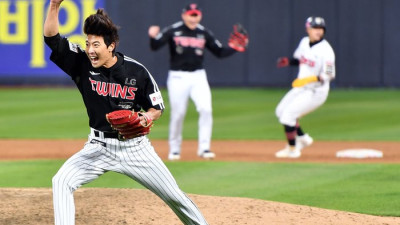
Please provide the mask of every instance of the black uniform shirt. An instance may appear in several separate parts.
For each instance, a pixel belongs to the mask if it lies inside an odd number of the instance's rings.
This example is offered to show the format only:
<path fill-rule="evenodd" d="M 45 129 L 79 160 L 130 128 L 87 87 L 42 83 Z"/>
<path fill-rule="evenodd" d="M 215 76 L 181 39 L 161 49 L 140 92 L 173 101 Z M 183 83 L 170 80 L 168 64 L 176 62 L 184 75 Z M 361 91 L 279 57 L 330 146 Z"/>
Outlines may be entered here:
<path fill-rule="evenodd" d="M 235 53 L 236 51 L 229 47 L 223 47 L 221 43 L 215 38 L 211 32 L 201 25 L 199 24 L 196 29 L 192 30 L 187 27 L 182 20 L 170 26 L 165 28 L 154 38 L 150 38 L 150 45 L 152 50 L 157 50 L 168 42 L 170 53 L 170 69 L 173 70 L 192 71 L 203 68 L 204 49 L 207 48 L 216 56 L 220 58 L 229 56 Z"/>
<path fill-rule="evenodd" d="M 89 125 L 93 128 L 105 132 L 111 132 L 112 129 L 104 116 L 108 113 L 120 109 L 126 109 L 138 111 L 143 108 L 146 112 L 150 108 L 154 108 L 160 110 L 164 109 L 163 99 L 156 83 L 151 75 L 145 67 L 136 61 L 120 53 L 116 53 L 117 61 L 112 67 L 108 68 L 103 67 L 97 68 L 93 68 L 84 50 L 75 44 L 71 43 L 65 38 L 62 38 L 59 34 L 53 37 L 45 37 L 45 42 L 52 50 L 50 59 L 59 67 L 72 78 L 81 93 L 89 118 Z"/>

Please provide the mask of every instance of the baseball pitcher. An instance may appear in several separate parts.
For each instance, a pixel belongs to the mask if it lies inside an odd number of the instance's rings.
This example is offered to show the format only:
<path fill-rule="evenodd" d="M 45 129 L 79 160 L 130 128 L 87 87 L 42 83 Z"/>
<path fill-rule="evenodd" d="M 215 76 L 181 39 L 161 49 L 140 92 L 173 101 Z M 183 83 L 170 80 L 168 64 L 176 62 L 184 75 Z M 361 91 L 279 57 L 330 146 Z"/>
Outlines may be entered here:
<path fill-rule="evenodd" d="M 164 108 L 163 100 L 158 87 L 152 76 L 144 66 L 135 60 L 116 51 L 119 38 L 117 27 L 103 10 L 99 9 L 85 20 L 83 29 L 87 37 L 85 50 L 59 34 L 59 11 L 62 0 L 51 0 L 44 26 L 44 33 L 45 41 L 52 51 L 50 59 L 67 74 L 71 77 L 81 94 L 89 117 L 90 133 L 87 141 L 82 149 L 67 160 L 52 179 L 55 225 L 75 225 L 75 210 L 73 192 L 84 184 L 89 183 L 108 171 L 114 171 L 128 176 L 150 190 L 166 203 L 184 224 L 193 225 L 207 225 L 206 220 L 193 202 L 181 191 L 172 175 L 156 153 L 147 136 L 155 120 L 159 119 Z"/>

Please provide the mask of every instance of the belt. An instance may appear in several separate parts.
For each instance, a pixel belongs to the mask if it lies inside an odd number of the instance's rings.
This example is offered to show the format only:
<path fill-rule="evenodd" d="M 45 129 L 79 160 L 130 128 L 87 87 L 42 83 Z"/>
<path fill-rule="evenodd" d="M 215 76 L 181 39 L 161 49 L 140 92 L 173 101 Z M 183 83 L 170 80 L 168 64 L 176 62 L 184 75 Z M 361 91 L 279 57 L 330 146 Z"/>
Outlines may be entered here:
<path fill-rule="evenodd" d="M 125 141 L 128 140 L 124 138 L 117 132 L 104 132 L 91 128 L 91 134 L 95 137 L 102 138 L 110 138 L 117 139 L 121 141 Z M 140 137 L 135 137 L 138 138 L 143 136 L 138 136 Z"/>
<path fill-rule="evenodd" d="M 200 70 L 204 70 L 204 68 L 197 68 L 193 69 L 170 69 L 170 71 L 175 72 L 194 72 Z"/>
<path fill-rule="evenodd" d="M 101 132 L 103 133 L 103 137 L 106 138 L 113 138 L 118 139 L 119 137 L 119 136 L 118 132 Z M 94 136 L 97 137 L 101 137 L 100 133 L 101 131 L 94 130 Z"/>
<path fill-rule="evenodd" d="M 119 132 L 104 132 L 91 128 L 91 132 L 93 136 L 100 138 L 111 138 L 120 140 L 123 139 L 118 133 Z"/>

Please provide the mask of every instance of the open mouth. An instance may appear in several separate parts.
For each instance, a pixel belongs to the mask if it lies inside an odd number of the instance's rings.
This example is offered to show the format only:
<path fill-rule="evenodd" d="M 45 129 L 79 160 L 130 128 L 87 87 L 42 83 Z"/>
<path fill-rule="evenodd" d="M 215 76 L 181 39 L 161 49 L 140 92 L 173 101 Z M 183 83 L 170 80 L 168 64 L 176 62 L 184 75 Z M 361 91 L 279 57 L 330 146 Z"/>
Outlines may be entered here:
<path fill-rule="evenodd" d="M 89 56 L 89 58 L 92 64 L 96 64 L 99 60 L 100 59 L 96 56 Z"/>

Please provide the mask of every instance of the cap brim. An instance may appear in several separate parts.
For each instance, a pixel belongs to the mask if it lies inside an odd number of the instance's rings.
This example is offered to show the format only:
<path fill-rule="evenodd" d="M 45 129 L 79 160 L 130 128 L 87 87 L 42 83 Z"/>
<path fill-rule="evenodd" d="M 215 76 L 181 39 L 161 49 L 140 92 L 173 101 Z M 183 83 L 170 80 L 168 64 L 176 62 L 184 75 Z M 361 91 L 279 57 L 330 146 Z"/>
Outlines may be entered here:
<path fill-rule="evenodd" d="M 195 15 L 193 14 L 202 15 L 201 11 L 200 11 L 196 9 L 192 9 L 187 11 L 186 10 L 185 14 L 190 15 Z"/>

